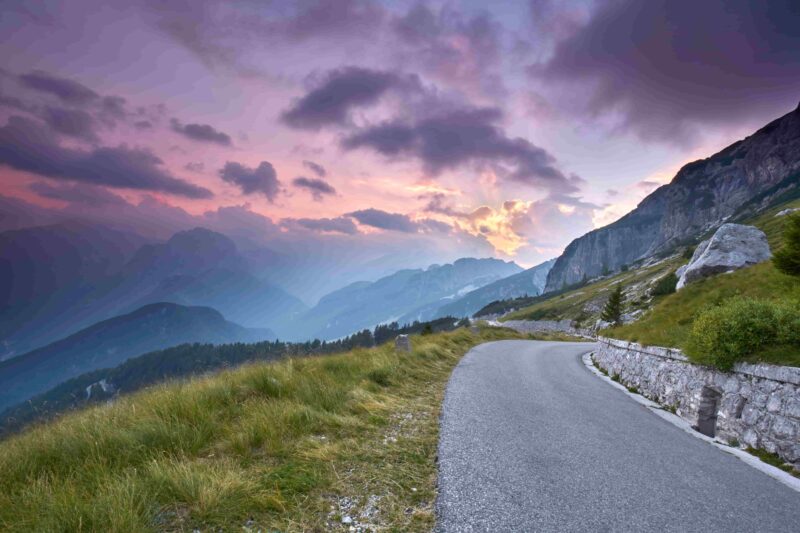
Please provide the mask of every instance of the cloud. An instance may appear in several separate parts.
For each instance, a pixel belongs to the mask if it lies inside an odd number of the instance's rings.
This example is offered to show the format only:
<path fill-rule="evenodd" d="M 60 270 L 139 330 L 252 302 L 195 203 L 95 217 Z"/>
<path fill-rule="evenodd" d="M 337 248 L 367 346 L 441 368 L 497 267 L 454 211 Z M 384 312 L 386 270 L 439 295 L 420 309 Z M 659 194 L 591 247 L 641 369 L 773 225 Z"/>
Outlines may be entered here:
<path fill-rule="evenodd" d="M 70 79 L 55 76 L 43 71 L 38 70 L 19 76 L 19 80 L 22 85 L 31 89 L 56 96 L 64 102 L 70 104 L 84 106 L 96 101 L 99 97 L 97 93 L 80 83 Z"/>
<path fill-rule="evenodd" d="M 359 233 L 357 228 L 352 219 L 345 216 L 333 218 L 318 218 L 320 219 L 305 218 L 295 219 L 289 218 L 281 220 L 281 224 L 287 227 L 298 226 L 305 229 L 317 232 L 323 232 L 338 233 L 352 235 Z"/>
<path fill-rule="evenodd" d="M 416 233 L 420 226 L 406 215 L 396 213 L 392 213 L 372 208 L 347 213 L 346 216 L 353 218 L 363 225 L 385 230 L 396 231 L 404 233 Z"/>
<path fill-rule="evenodd" d="M 316 201 L 321 201 L 324 195 L 335 195 L 337 190 L 325 181 L 321 179 L 304 177 L 305 176 L 298 176 L 291 182 L 294 186 L 305 189 L 310 192 Z"/>
<path fill-rule="evenodd" d="M 80 109 L 70 109 L 59 107 L 48 107 L 44 110 L 43 117 L 45 122 L 60 134 L 90 142 L 95 142 L 99 140 L 96 131 L 96 122 L 93 116 L 84 110 Z"/>
<path fill-rule="evenodd" d="M 55 185 L 45 182 L 34 182 L 29 185 L 29 189 L 41 197 L 63 201 L 72 204 L 96 208 L 106 206 L 119 206 L 128 205 L 125 199 L 100 187 L 90 186 L 79 184 L 71 184 Z"/>
<path fill-rule="evenodd" d="M 789 111 L 797 103 L 797 88 L 800 84 L 800 8 L 795 0 L 781 0 L 760 3 L 747 0 L 689 2 L 621 0 L 599 4 L 589 21 L 557 44 L 550 59 L 531 66 L 530 72 L 561 107 L 583 118 L 608 118 L 620 132 L 631 132 L 646 140 L 666 141 L 676 144 L 693 144 L 700 132 L 712 127 L 742 124 L 743 120 L 758 120 Z"/>
<path fill-rule="evenodd" d="M 303 163 L 304 166 L 309 169 L 313 172 L 319 177 L 326 177 L 327 173 L 326 169 L 321 165 L 309 160 L 304 160 Z"/>
<path fill-rule="evenodd" d="M 147 120 L 142 120 L 134 122 L 134 127 L 139 130 L 148 130 L 153 129 L 153 125 L 151 121 Z"/>
<path fill-rule="evenodd" d="M 184 168 L 188 171 L 197 173 L 205 171 L 205 165 L 201 162 L 189 162 L 185 164 Z"/>
<path fill-rule="evenodd" d="M 443 112 L 414 121 L 394 120 L 363 129 L 344 139 L 343 144 L 345 149 L 370 148 L 386 156 L 410 156 L 418 159 L 423 163 L 425 170 L 433 175 L 471 163 L 495 165 L 501 174 L 509 180 L 562 192 L 576 192 L 579 178 L 565 176 L 556 166 L 555 158 L 546 151 L 521 138 L 509 138 L 497 124 L 502 114 L 497 108 L 462 108 Z"/>
<path fill-rule="evenodd" d="M 324 126 L 339 125 L 347 125 L 350 121 L 350 113 L 354 108 L 366 106 L 376 103 L 389 89 L 414 87 L 417 83 L 415 78 L 403 77 L 393 73 L 367 69 L 358 67 L 344 67 L 327 73 L 316 87 L 300 98 L 282 115 L 283 122 L 293 128 L 315 130 Z"/>
<path fill-rule="evenodd" d="M 224 146 L 229 146 L 232 144 L 231 137 L 227 134 L 217 130 L 209 124 L 181 124 L 178 120 L 173 118 L 171 121 L 172 130 L 194 141 L 215 143 Z"/>
<path fill-rule="evenodd" d="M 277 178 L 277 174 L 272 164 L 266 161 L 262 161 L 257 168 L 253 168 L 247 167 L 239 163 L 228 161 L 225 165 L 219 172 L 220 177 L 226 182 L 238 186 L 245 195 L 259 193 L 266 197 L 272 203 L 281 191 L 281 184 Z"/>
<path fill-rule="evenodd" d="M 164 192 L 190 198 L 209 198 L 213 196 L 209 190 L 174 177 L 163 167 L 163 161 L 150 151 L 140 148 L 130 148 L 124 145 L 116 147 L 102 147 L 87 151 L 61 147 L 52 134 L 39 122 L 19 116 L 11 116 L 5 126 L 0 129 L 0 162 L 13 168 L 51 178 L 82 182 L 113 187 Z"/>

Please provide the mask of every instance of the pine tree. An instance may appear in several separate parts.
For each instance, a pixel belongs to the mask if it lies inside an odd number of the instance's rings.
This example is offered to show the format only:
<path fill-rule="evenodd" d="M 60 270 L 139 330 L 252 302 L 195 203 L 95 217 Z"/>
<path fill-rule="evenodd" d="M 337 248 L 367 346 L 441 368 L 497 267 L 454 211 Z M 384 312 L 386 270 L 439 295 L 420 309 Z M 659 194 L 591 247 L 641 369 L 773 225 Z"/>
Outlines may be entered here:
<path fill-rule="evenodd" d="M 773 263 L 777 269 L 789 275 L 796 276 L 800 276 L 800 213 L 789 215 L 783 236 L 783 244 L 781 248 L 776 251 L 773 257 Z"/>
<path fill-rule="evenodd" d="M 616 326 L 620 324 L 621 320 L 623 303 L 622 302 L 623 298 L 622 287 L 619 283 L 615 289 L 611 294 L 601 314 L 600 318 L 604 321 L 611 323 Z"/>

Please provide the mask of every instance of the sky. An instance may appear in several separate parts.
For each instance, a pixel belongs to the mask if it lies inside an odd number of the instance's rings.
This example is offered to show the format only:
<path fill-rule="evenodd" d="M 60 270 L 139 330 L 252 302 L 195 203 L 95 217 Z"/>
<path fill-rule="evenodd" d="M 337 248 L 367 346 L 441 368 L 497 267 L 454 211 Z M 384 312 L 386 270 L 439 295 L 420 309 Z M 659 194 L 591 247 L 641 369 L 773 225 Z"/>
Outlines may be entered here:
<path fill-rule="evenodd" d="M 203 225 L 230 235 L 245 246 L 300 250 L 309 254 L 347 254 L 354 265 L 390 258 L 398 268 L 466 256 L 497 257 L 529 267 L 558 255 L 572 239 L 619 218 L 691 160 L 706 157 L 796 107 L 800 98 L 800 3 L 795 1 L 571 0 L 406 2 L 369 0 L 221 1 L 94 0 L 26 2 L 6 0 L 0 8 L 0 204 L 6 225 L 76 216 L 125 227 L 161 240 L 177 229 Z"/>

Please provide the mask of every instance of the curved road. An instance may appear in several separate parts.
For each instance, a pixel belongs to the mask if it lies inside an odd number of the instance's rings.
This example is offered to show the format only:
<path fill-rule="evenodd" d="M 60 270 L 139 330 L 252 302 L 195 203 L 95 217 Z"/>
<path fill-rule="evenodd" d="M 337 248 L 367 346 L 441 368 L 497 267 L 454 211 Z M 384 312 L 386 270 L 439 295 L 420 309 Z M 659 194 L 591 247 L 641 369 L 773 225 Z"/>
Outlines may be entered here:
<path fill-rule="evenodd" d="M 486 531 L 499 532 L 566 531 L 697 532 L 728 531 L 765 532 L 800 531 L 800 494 L 738 459 L 672 425 L 594 375 L 583 364 L 579 357 L 593 348 L 594 344 L 526 341 L 503 341 L 477 346 L 464 357 L 451 376 L 444 401 L 439 449 L 439 494 L 436 504 L 438 532 Z"/>

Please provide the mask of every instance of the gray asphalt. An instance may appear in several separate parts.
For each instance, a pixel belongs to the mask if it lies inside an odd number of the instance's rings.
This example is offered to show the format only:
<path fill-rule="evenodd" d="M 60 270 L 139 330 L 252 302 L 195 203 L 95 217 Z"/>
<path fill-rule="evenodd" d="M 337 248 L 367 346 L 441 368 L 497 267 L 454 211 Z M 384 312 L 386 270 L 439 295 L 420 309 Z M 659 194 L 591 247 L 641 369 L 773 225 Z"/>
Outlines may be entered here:
<path fill-rule="evenodd" d="M 667 422 L 590 372 L 580 359 L 594 344 L 526 341 L 503 341 L 477 346 L 464 357 L 450 377 L 443 407 L 439 453 L 439 495 L 436 502 L 437 532 L 499 531 L 599 532 L 604 531 L 800 532 L 800 495 L 774 479 Z"/>

